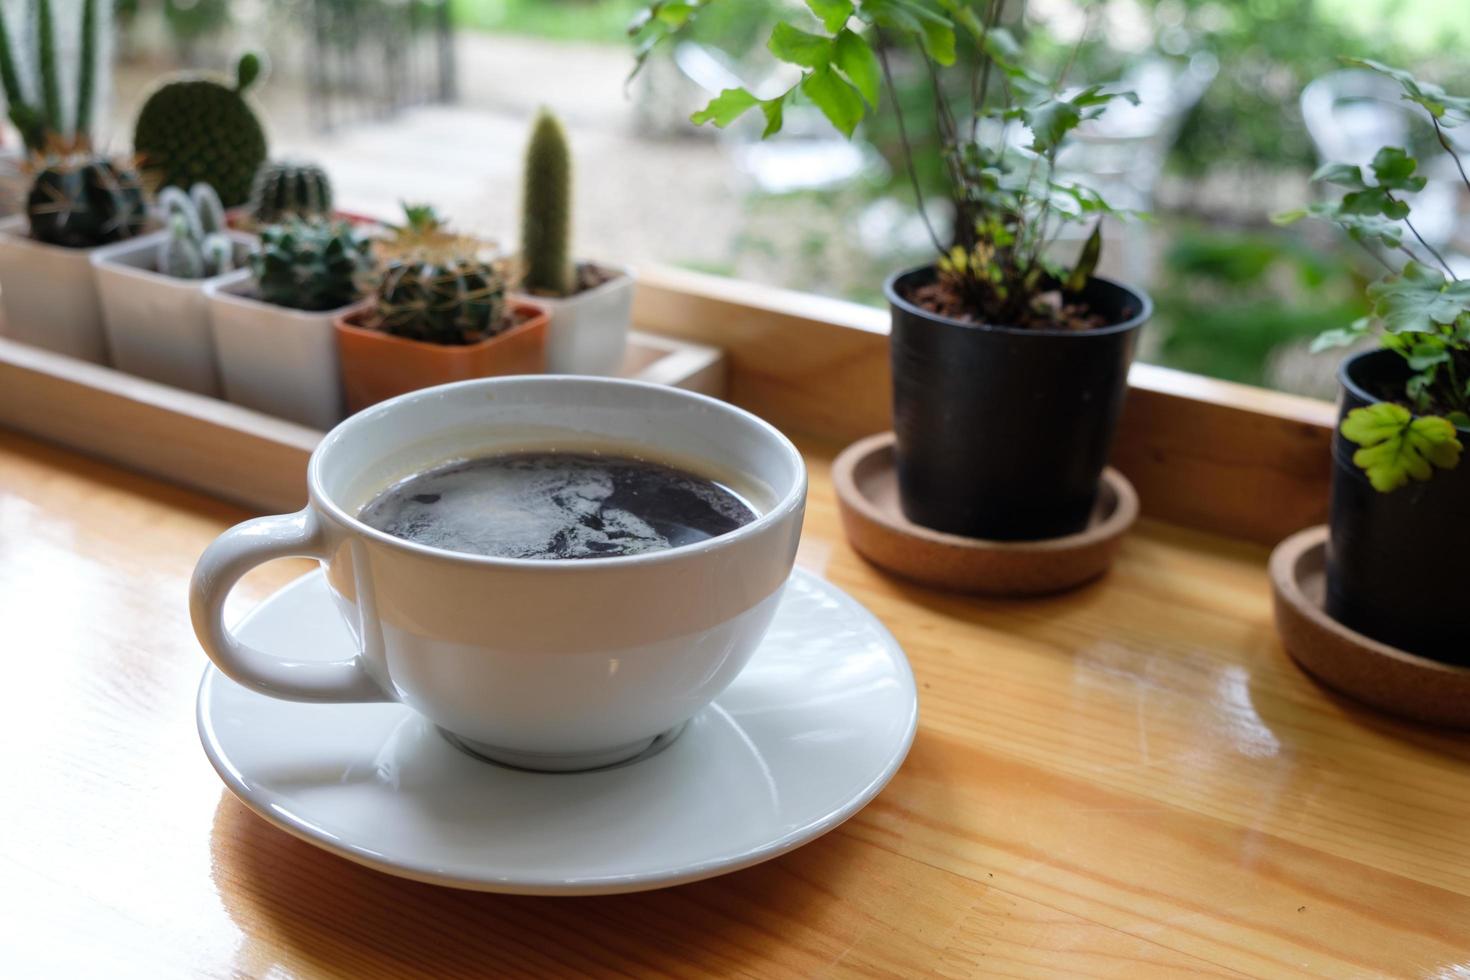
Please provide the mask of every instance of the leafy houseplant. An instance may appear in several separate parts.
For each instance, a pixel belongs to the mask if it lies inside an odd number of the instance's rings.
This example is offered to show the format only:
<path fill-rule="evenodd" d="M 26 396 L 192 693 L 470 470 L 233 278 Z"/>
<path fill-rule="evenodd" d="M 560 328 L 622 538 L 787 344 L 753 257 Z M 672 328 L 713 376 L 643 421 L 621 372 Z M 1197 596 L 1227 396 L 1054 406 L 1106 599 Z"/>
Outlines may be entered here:
<path fill-rule="evenodd" d="M 97 83 L 99 12 L 97 0 L 82 2 L 75 104 L 64 106 L 51 0 L 38 0 L 28 8 L 35 49 L 20 60 L 0 17 L 0 86 L 4 90 L 9 114 L 30 156 L 31 183 L 25 202 L 26 217 L 6 221 L 0 228 L 0 271 L 8 334 L 16 340 L 105 364 L 107 355 L 99 304 L 87 251 L 140 233 L 148 218 L 138 177 L 130 165 L 109 159 L 92 151 L 89 136 Z"/>
<path fill-rule="evenodd" d="M 1410 198 L 1427 184 L 1416 159 L 1401 147 L 1383 147 L 1366 168 L 1334 162 L 1321 168 L 1314 179 L 1343 189 L 1341 197 L 1277 217 L 1285 224 L 1309 215 L 1333 221 L 1385 267 L 1386 273 L 1368 288 L 1373 314 L 1318 338 L 1317 349 L 1346 345 L 1377 332 L 1382 348 L 1348 357 L 1339 374 L 1344 391 L 1334 449 L 1327 576 L 1327 612 L 1347 626 L 1409 651 L 1447 659 L 1470 660 L 1470 565 L 1470 522 L 1465 521 L 1465 504 L 1470 498 L 1470 467 L 1459 465 L 1464 444 L 1470 437 L 1470 286 L 1416 227 Z M 1423 109 L 1445 157 L 1470 192 L 1470 175 L 1445 130 L 1470 121 L 1470 98 L 1455 96 L 1404 71 L 1369 61 L 1349 62 L 1399 82 L 1404 99 Z"/>
<path fill-rule="evenodd" d="M 306 221 L 295 218 L 285 223 L 261 228 L 259 247 L 248 256 L 248 269 L 206 285 L 205 292 L 225 396 L 232 402 L 319 429 L 331 428 L 343 416 L 343 397 L 333 321 L 361 298 L 363 280 L 372 268 L 368 243 L 351 225 L 322 218 Z"/>
<path fill-rule="evenodd" d="M 1063 90 L 1064 78 L 1046 79 L 1024 65 L 1015 39 L 999 24 L 1004 0 L 806 0 L 807 14 L 776 24 L 767 46 L 778 59 L 800 68 L 800 78 L 785 92 L 765 100 L 743 89 L 726 89 L 692 118 L 697 123 L 727 124 L 749 111 L 762 113 L 766 137 L 781 131 L 786 107 L 800 98 L 815 104 L 834 126 L 848 136 L 878 107 L 885 90 L 893 102 L 911 181 L 920 190 L 909 134 L 894 94 L 895 69 L 916 63 L 930 81 L 953 221 L 952 233 L 942 239 L 919 203 L 936 252 L 933 264 L 896 275 L 885 285 L 893 316 L 891 340 L 897 463 L 902 505 L 910 520 L 942 531 L 998 539 L 1040 539 L 1079 531 L 1088 523 L 1123 398 L 1137 330 L 1147 319 L 1151 304 L 1142 293 L 1093 276 L 1103 240 L 1096 224 L 1075 262 L 1064 268 L 1050 254 L 1063 225 L 1098 220 L 1111 210 L 1097 192 L 1058 175 L 1057 155 L 1076 126 L 1101 114 L 1115 97 L 1134 98 L 1096 85 Z M 630 27 L 639 61 L 717 0 L 668 0 L 648 6 Z"/>
<path fill-rule="evenodd" d="M 236 269 L 255 239 L 226 229 L 223 205 L 212 187 L 199 182 L 188 193 L 176 187 L 164 187 L 157 200 L 165 230 L 98 250 L 91 256 L 114 365 L 129 373 L 202 394 L 219 395 L 218 369 L 202 285 Z"/>
<path fill-rule="evenodd" d="M 544 371 L 547 314 L 531 303 L 508 300 L 503 263 L 484 257 L 485 244 L 449 230 L 430 207 L 405 205 L 406 223 L 378 247 L 379 267 L 370 280 L 369 299 L 337 316 L 335 326 L 348 407 L 352 411 L 418 388 L 477 377 Z"/>
<path fill-rule="evenodd" d="M 611 375 L 621 368 L 631 321 L 633 278 L 630 271 L 575 261 L 571 253 L 571 157 L 564 130 L 557 119 L 544 109 L 537 115 L 525 154 L 521 236 L 521 291 L 548 310 L 547 369 L 554 373 Z"/>

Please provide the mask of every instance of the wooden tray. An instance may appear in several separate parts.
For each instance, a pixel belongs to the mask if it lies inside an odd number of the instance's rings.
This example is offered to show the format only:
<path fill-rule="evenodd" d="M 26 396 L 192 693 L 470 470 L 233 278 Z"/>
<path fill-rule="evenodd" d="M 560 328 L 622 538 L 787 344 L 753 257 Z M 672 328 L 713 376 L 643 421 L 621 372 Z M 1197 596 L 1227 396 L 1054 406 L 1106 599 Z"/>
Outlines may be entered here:
<path fill-rule="evenodd" d="M 174 388 L 0 337 L 0 425 L 265 512 L 293 511 L 306 503 L 305 472 L 307 459 L 324 433 L 222 401 Z M 633 331 L 621 376 L 723 397 L 726 383 L 725 354 L 717 348 Z"/>

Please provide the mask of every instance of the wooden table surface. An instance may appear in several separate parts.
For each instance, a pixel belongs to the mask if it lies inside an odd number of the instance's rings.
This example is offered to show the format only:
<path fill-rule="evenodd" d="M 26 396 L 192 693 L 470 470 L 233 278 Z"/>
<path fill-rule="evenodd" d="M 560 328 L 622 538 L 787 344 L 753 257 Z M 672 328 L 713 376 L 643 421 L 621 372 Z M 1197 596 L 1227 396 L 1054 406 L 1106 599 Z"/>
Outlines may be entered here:
<path fill-rule="evenodd" d="M 920 729 L 908 761 L 889 787 L 850 823 L 792 854 L 737 874 L 655 893 L 576 900 L 463 893 L 392 878 L 324 853 L 263 823 L 224 791 L 198 747 L 193 696 L 205 661 L 189 629 L 185 597 L 191 566 L 208 540 L 245 514 L 223 504 L 14 436 L 0 434 L 0 631 L 9 693 L 0 720 L 0 977 L 361 977 L 590 974 L 765 976 L 1129 976 L 1170 973 L 1470 978 L 1470 740 L 1393 723 L 1320 691 L 1285 660 L 1271 626 L 1263 550 L 1153 524 L 1136 530 L 1107 580 L 1062 598 L 1019 602 L 954 597 L 899 583 L 864 564 L 842 540 L 822 447 L 808 446 L 813 488 L 800 561 L 858 597 L 892 629 L 911 658 L 921 689 Z M 308 567 L 291 561 L 257 571 L 240 591 L 242 609 Z"/>

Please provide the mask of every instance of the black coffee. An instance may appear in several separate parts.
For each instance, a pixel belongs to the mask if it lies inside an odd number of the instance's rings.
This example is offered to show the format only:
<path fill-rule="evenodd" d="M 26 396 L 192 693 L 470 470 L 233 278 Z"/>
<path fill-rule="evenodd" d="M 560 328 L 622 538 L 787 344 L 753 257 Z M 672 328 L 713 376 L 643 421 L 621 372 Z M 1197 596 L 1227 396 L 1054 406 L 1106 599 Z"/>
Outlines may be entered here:
<path fill-rule="evenodd" d="M 554 452 L 521 452 L 450 463 L 407 478 L 380 493 L 357 515 L 364 523 L 397 537 L 438 548 L 481 555 L 536 559 L 582 559 L 632 555 L 689 545 L 733 530 L 755 519 L 755 513 L 739 496 L 721 484 L 672 467 L 620 456 Z"/>

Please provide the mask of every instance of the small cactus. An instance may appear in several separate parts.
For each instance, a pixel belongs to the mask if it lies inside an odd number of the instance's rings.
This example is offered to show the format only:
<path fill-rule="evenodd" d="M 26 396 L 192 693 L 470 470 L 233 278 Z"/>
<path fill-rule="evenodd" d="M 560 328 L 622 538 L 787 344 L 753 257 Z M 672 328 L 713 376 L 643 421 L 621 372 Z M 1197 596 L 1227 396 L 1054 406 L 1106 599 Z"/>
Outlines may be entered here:
<path fill-rule="evenodd" d="M 265 302 L 291 308 L 312 311 L 332 310 L 353 303 L 361 294 L 360 282 L 370 263 L 367 242 L 348 224 L 318 220 L 310 222 L 294 219 L 285 224 L 268 226 L 261 229 L 261 248 L 250 256 L 250 266 L 255 277 L 258 297 Z"/>
<path fill-rule="evenodd" d="M 225 233 L 215 232 L 205 236 L 200 245 L 200 249 L 204 262 L 206 276 L 217 276 L 235 269 L 233 244 Z"/>
<path fill-rule="evenodd" d="M 506 282 L 502 272 L 493 264 L 467 258 L 442 262 L 393 260 L 385 269 L 375 293 L 376 314 L 381 329 L 394 335 L 441 345 L 466 345 L 476 343 L 502 332 L 511 325 L 505 313 Z"/>
<path fill-rule="evenodd" d="M 188 221 L 182 214 L 173 213 L 170 218 L 167 237 L 160 247 L 158 262 L 159 271 L 174 278 L 189 279 L 202 279 L 205 274 L 205 264 L 199 241 L 192 233 Z"/>
<path fill-rule="evenodd" d="M 216 276 L 235 269 L 234 244 L 225 232 L 224 215 L 218 196 L 208 184 L 198 183 L 187 194 L 177 187 L 168 187 L 159 192 L 157 202 L 164 212 L 168 236 L 159 248 L 157 267 L 160 272 L 176 278 L 197 279 Z"/>
<path fill-rule="evenodd" d="M 331 212 L 333 199 L 331 184 L 324 170 L 315 164 L 277 161 L 264 163 L 255 175 L 252 185 L 249 206 L 253 220 L 262 225 L 277 224 L 292 216 L 305 219 L 328 216 Z"/>
<path fill-rule="evenodd" d="M 74 115 L 68 120 L 61 98 L 62 87 L 58 74 L 56 26 L 51 0 L 35 0 L 26 7 L 33 20 L 24 36 L 34 43 L 36 49 L 23 58 L 16 58 L 4 20 L 0 17 L 0 85 L 3 89 L 10 116 L 28 150 L 35 154 L 43 154 L 58 141 L 72 149 L 85 149 L 91 120 L 97 74 L 98 0 L 81 0 L 80 46 Z M 34 74 L 23 83 L 19 75 L 22 65 Z"/>
<path fill-rule="evenodd" d="M 570 251 L 571 191 L 571 171 L 570 154 L 563 128 L 554 116 L 543 108 L 536 118 L 525 156 L 521 239 L 522 285 L 527 293 L 564 297 L 574 291 L 575 277 Z"/>
<path fill-rule="evenodd" d="M 193 185 L 189 193 L 189 198 L 198 214 L 200 226 L 205 235 L 224 232 L 227 226 L 223 206 L 219 196 L 210 184 L 200 182 Z"/>
<path fill-rule="evenodd" d="M 35 176 L 26 201 L 32 236 L 45 243 L 73 248 L 85 248 L 127 239 L 139 233 L 146 224 L 147 212 L 138 176 L 132 170 L 91 154 L 75 154 L 47 160 Z"/>

